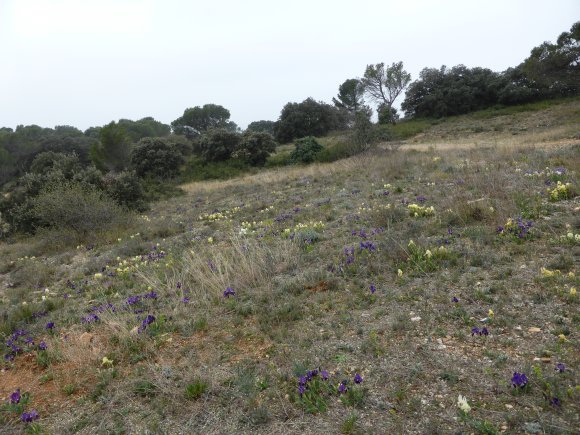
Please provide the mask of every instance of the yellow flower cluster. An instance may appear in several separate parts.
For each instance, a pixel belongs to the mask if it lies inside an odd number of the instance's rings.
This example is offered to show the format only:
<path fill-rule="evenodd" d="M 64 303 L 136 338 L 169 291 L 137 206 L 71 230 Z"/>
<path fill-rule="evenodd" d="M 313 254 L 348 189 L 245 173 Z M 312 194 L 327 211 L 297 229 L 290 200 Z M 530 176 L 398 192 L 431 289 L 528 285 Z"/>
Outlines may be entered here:
<path fill-rule="evenodd" d="M 263 225 L 263 222 L 261 220 L 258 224 L 256 221 L 251 222 L 243 221 L 241 224 L 241 229 L 240 227 L 239 235 L 243 235 L 252 234 L 256 232 L 256 228 L 259 226 Z"/>
<path fill-rule="evenodd" d="M 206 213 L 199 215 L 199 220 L 203 221 L 204 220 L 210 222 L 218 222 L 216 221 L 231 219 L 232 216 L 242 209 L 239 207 L 235 207 L 230 210 L 226 210 L 222 212 Z"/>
<path fill-rule="evenodd" d="M 580 243 L 580 234 L 575 234 L 571 231 L 566 234 L 559 237 L 559 240 L 562 242 L 572 243 L 572 244 L 576 243 Z"/>
<path fill-rule="evenodd" d="M 560 181 L 558 181 L 556 186 L 551 190 L 547 189 L 550 194 L 550 198 L 552 201 L 556 201 L 564 199 L 568 199 L 572 197 L 572 184 L 568 182 L 564 184 Z"/>
<path fill-rule="evenodd" d="M 542 276 L 547 278 L 561 275 L 561 271 L 556 269 L 557 270 L 552 270 L 542 267 L 540 270 L 540 272 Z"/>
<path fill-rule="evenodd" d="M 411 216 L 416 217 L 427 217 L 432 216 L 435 214 L 435 210 L 433 206 L 428 207 L 424 206 L 421 206 L 417 204 L 409 204 L 408 207 Z"/>

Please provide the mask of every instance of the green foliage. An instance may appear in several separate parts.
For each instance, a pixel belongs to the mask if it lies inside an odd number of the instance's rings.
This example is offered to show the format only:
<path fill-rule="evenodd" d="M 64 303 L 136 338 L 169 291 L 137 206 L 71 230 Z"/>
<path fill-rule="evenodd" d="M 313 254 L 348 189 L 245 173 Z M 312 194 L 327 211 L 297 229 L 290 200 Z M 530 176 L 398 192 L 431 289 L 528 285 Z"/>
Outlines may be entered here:
<path fill-rule="evenodd" d="M 36 155 L 30 166 L 30 172 L 38 174 L 43 174 L 50 171 L 61 171 L 64 177 L 70 179 L 72 175 L 80 170 L 80 164 L 77 154 L 72 154 L 56 153 L 52 151 L 45 151 L 47 152 L 42 152 Z"/>
<path fill-rule="evenodd" d="M 340 85 L 337 97 L 332 100 L 336 107 L 355 113 L 362 109 L 364 105 L 364 87 L 362 83 L 359 79 L 348 79 Z"/>
<path fill-rule="evenodd" d="M 468 68 L 463 65 L 459 65 L 450 69 L 444 66 L 439 69 L 433 68 L 426 68 L 421 71 L 419 79 L 411 83 L 407 91 L 405 100 L 401 105 L 407 116 L 420 117 L 441 117 L 462 114 L 482 109 L 498 103 L 498 93 L 501 86 L 501 75 L 485 68 Z"/>
<path fill-rule="evenodd" d="M 110 173 L 105 176 L 103 180 L 104 189 L 108 196 L 112 198 L 118 204 L 131 210 L 144 211 L 147 207 L 145 200 L 145 193 L 141 181 L 133 171 L 123 171 L 119 173 Z"/>
<path fill-rule="evenodd" d="M 196 145 L 196 150 L 201 157 L 206 161 L 214 162 L 227 160 L 232 157 L 232 153 L 236 150 L 241 140 L 241 135 L 236 132 L 221 128 L 207 131 L 201 138 Z"/>
<path fill-rule="evenodd" d="M 573 24 L 569 32 L 563 32 L 558 38 L 556 44 L 545 42 L 539 46 L 532 49 L 531 54 L 522 64 L 522 72 L 534 83 L 544 88 L 544 95 L 552 96 L 577 95 L 580 91 L 580 82 L 578 78 L 580 70 L 580 21 Z"/>
<path fill-rule="evenodd" d="M 100 143 L 94 145 L 91 149 L 91 158 L 96 167 L 102 170 L 119 171 L 124 169 L 129 166 L 130 162 L 131 146 L 130 139 L 125 130 L 124 127 L 114 122 L 112 122 L 100 129 Z"/>
<path fill-rule="evenodd" d="M 198 157 L 194 157 L 187 162 L 180 177 L 181 182 L 212 180 L 223 180 L 228 179 L 245 174 L 252 169 L 244 162 L 236 159 L 232 159 L 223 161 L 210 162 L 206 162 L 202 159 Z"/>
<path fill-rule="evenodd" d="M 343 128 L 346 126 L 347 120 L 338 109 L 323 102 L 316 102 L 313 98 L 309 98 L 300 103 L 287 103 L 282 110 L 279 118 L 274 127 L 275 135 L 276 140 L 281 143 L 288 143 L 294 139 L 309 136 L 325 136 L 330 130 Z"/>
<path fill-rule="evenodd" d="M 176 146 L 160 138 L 144 138 L 134 147 L 131 153 L 131 165 L 135 168 L 137 175 L 142 177 L 147 176 L 151 176 L 161 178 L 172 178 L 176 176 L 180 167 L 184 163 L 183 155 Z"/>
<path fill-rule="evenodd" d="M 363 87 L 366 94 L 379 105 L 379 113 L 386 110 L 390 119 L 392 115 L 391 109 L 395 101 L 407 86 L 411 80 L 410 74 L 403 69 L 403 62 L 398 62 L 386 67 L 384 63 L 379 63 L 375 65 L 367 65 L 362 82 Z"/>
<path fill-rule="evenodd" d="M 232 157 L 237 158 L 253 166 L 263 166 L 265 163 L 269 155 L 275 151 L 277 144 L 274 139 L 269 133 L 261 132 L 254 132 L 248 131 L 243 134 L 232 155 Z"/>
<path fill-rule="evenodd" d="M 295 163 L 309 163 L 313 161 L 317 153 L 323 150 L 324 147 L 317 141 L 315 137 L 309 136 L 298 140 L 295 143 L 295 148 L 291 154 L 291 161 Z"/>
<path fill-rule="evenodd" d="M 185 389 L 185 398 L 189 400 L 196 400 L 203 396 L 203 394 L 207 391 L 208 387 L 207 383 L 200 379 L 196 379 L 192 384 L 188 384 Z"/>
<path fill-rule="evenodd" d="M 198 106 L 186 109 L 181 117 L 173 121 L 171 124 L 175 133 L 180 134 L 184 134 L 187 136 L 194 137 L 213 129 L 223 129 L 229 131 L 237 131 L 237 126 L 234 122 L 230 121 L 230 112 L 222 106 L 213 104 L 206 104 L 202 107 Z"/>
<path fill-rule="evenodd" d="M 98 231 L 103 231 L 115 226 L 126 224 L 128 218 L 122 208 L 104 193 L 94 188 L 85 188 L 77 184 L 66 182 L 49 186 L 37 196 L 31 199 L 31 206 L 32 214 L 38 218 L 38 225 L 49 228 L 71 231 L 83 240 L 89 239 L 91 235 L 95 235 Z"/>
<path fill-rule="evenodd" d="M 265 120 L 261 120 L 259 121 L 255 121 L 250 123 L 247 128 L 246 131 L 260 132 L 268 133 L 273 136 L 274 134 L 274 126 L 275 122 L 273 121 Z"/>
<path fill-rule="evenodd" d="M 171 131 L 170 126 L 157 121 L 151 117 L 146 117 L 136 121 L 125 119 L 120 119 L 117 124 L 122 127 L 132 142 L 136 142 L 147 137 L 165 137 L 169 135 Z"/>

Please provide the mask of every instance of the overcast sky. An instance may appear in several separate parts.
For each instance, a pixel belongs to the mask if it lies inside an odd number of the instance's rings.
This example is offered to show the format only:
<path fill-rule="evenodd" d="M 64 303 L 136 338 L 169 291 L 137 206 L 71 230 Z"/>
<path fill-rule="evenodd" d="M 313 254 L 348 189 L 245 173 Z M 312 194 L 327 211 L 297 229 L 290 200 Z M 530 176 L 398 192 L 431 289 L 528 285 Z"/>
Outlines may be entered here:
<path fill-rule="evenodd" d="M 223 105 L 231 111 L 231 119 L 243 127 L 255 120 L 276 120 L 282 107 L 289 101 L 298 102 L 308 97 L 330 102 L 343 80 L 362 76 L 367 64 L 402 61 L 415 80 L 422 68 L 463 64 L 469 67 L 482 66 L 499 72 L 520 63 L 533 47 L 547 40 L 552 42 L 580 18 L 580 0 L 491 0 L 479 1 L 457 0 L 358 0 L 354 1 L 274 0 L 0 0 L 0 126 L 37 124 L 42 126 L 71 125 L 83 129 L 123 118 L 138 119 L 149 115 L 167 124 L 181 115 L 185 108 L 211 103 Z"/>

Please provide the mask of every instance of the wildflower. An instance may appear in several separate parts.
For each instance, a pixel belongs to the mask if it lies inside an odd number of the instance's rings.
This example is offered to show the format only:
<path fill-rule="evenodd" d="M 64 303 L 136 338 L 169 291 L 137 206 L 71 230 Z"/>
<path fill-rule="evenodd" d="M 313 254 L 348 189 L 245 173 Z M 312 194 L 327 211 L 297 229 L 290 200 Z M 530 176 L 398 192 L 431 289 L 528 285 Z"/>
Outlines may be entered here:
<path fill-rule="evenodd" d="M 359 384 L 363 382 L 363 379 L 360 374 L 356 373 L 358 374 L 355 374 L 354 381 L 356 384 Z"/>
<path fill-rule="evenodd" d="M 130 296 L 128 299 L 127 297 L 127 301 L 126 301 L 128 305 L 134 305 L 138 303 L 140 301 L 141 297 L 142 296 L 135 295 L 137 296 Z"/>
<path fill-rule="evenodd" d="M 374 284 L 371 284 L 370 287 L 371 294 L 374 294 L 376 292 L 376 288 Z"/>
<path fill-rule="evenodd" d="M 427 258 L 431 258 L 432 256 L 432 252 L 430 250 L 426 250 L 425 254 Z"/>
<path fill-rule="evenodd" d="M 20 402 L 21 398 L 20 389 L 18 389 L 10 395 L 10 403 L 14 404 L 18 404 Z"/>
<path fill-rule="evenodd" d="M 343 382 L 345 381 L 341 382 L 338 388 L 339 395 L 340 394 L 344 393 L 348 390 L 347 389 L 345 382 Z"/>
<path fill-rule="evenodd" d="M 236 295 L 234 290 L 231 287 L 227 287 L 223 294 L 224 297 L 229 298 L 229 296 L 234 296 Z"/>
<path fill-rule="evenodd" d="M 471 331 L 471 335 L 473 336 L 476 335 L 480 335 L 481 331 L 477 327 L 473 327 Z"/>
<path fill-rule="evenodd" d="M 471 409 L 471 408 L 467 401 L 466 397 L 459 395 L 457 404 L 460 410 L 464 412 L 464 413 L 468 413 Z"/>
<path fill-rule="evenodd" d="M 459 301 L 460 300 L 456 297 L 453 297 L 452 300 L 453 303 L 458 303 Z"/>
<path fill-rule="evenodd" d="M 320 373 L 321 376 L 323 380 L 328 380 L 329 376 L 329 375 L 328 371 L 324 370 L 323 369 Z"/>
<path fill-rule="evenodd" d="M 483 327 L 480 333 L 480 335 L 487 336 L 489 335 L 489 332 L 487 328 L 485 327 Z"/>
<path fill-rule="evenodd" d="M 157 299 L 157 293 L 153 291 L 149 291 L 151 292 L 147 293 L 143 296 L 144 298 L 153 299 Z"/>
<path fill-rule="evenodd" d="M 155 317 L 152 315 L 147 315 L 147 316 L 143 321 L 141 325 L 138 329 L 138 333 L 140 333 L 144 331 L 147 327 L 149 325 L 155 321 Z"/>
<path fill-rule="evenodd" d="M 44 351 L 47 349 L 47 346 L 45 342 L 43 341 L 41 341 L 38 346 L 39 350 Z"/>
<path fill-rule="evenodd" d="M 403 275 L 403 271 L 400 269 L 398 269 L 397 273 L 399 277 L 402 277 Z"/>
<path fill-rule="evenodd" d="M 300 396 L 301 396 L 305 393 L 306 389 L 305 385 L 300 384 L 298 387 L 298 392 Z"/>
<path fill-rule="evenodd" d="M 207 242 L 210 244 L 212 244 L 214 241 L 213 237 L 208 237 Z"/>
<path fill-rule="evenodd" d="M 48 322 L 45 327 L 46 330 L 52 330 L 56 327 L 55 326 L 54 322 L 50 321 L 52 322 Z"/>
<path fill-rule="evenodd" d="M 491 309 L 489 309 L 488 312 L 488 316 L 489 318 L 493 318 L 494 316 L 494 311 Z"/>
<path fill-rule="evenodd" d="M 555 397 L 554 397 L 550 399 L 550 405 L 554 406 L 555 407 L 560 407 L 561 405 L 561 400 L 559 398 Z"/>
<path fill-rule="evenodd" d="M 101 273 L 95 273 L 94 276 L 95 279 L 99 279 L 103 278 L 103 274 Z"/>
<path fill-rule="evenodd" d="M 112 367 L 113 365 L 113 360 L 108 359 L 105 355 L 102 360 L 102 364 L 100 364 L 104 367 Z"/>
<path fill-rule="evenodd" d="M 24 422 L 29 423 L 35 420 L 39 419 L 39 415 L 36 410 L 32 410 L 29 412 L 24 412 L 21 416 L 21 420 Z"/>
<path fill-rule="evenodd" d="M 576 287 L 571 287 L 569 291 L 569 293 L 571 297 L 575 297 L 577 293 Z"/>
<path fill-rule="evenodd" d="M 512 385 L 514 388 L 518 387 L 523 388 L 527 385 L 528 381 L 528 380 L 527 376 L 523 373 L 514 372 L 512 379 L 511 378 Z"/>
<path fill-rule="evenodd" d="M 308 383 L 308 379 L 307 377 L 303 375 L 304 376 L 300 376 L 298 381 L 299 385 L 306 385 L 307 381 Z"/>
<path fill-rule="evenodd" d="M 562 363 L 558 363 L 556 366 L 555 370 L 556 370 L 561 373 L 563 373 L 566 369 L 565 365 Z"/>
<path fill-rule="evenodd" d="M 188 303 L 190 302 L 190 298 L 188 297 L 183 297 L 181 301 L 184 303 Z"/>
<path fill-rule="evenodd" d="M 560 333 L 558 337 L 560 342 L 564 342 L 568 341 L 565 335 Z"/>

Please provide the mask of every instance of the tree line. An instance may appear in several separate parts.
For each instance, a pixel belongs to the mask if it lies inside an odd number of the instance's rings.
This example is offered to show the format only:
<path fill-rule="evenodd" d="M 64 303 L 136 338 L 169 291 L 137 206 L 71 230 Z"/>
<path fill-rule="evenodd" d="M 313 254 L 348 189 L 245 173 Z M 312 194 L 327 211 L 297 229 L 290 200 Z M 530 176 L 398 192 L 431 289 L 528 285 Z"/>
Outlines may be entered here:
<path fill-rule="evenodd" d="M 32 231 L 41 225 L 34 200 L 56 186 L 77 186 L 102 192 L 122 207 L 139 210 L 146 208 L 148 193 L 160 181 L 177 177 L 186 165 L 192 162 L 214 162 L 236 161 L 248 166 L 262 166 L 280 143 L 297 143 L 290 162 L 308 162 L 322 148 L 313 137 L 321 137 L 334 130 L 351 130 L 350 146 L 358 151 L 376 140 L 385 139 L 375 125 L 398 123 L 400 115 L 395 108 L 396 101 L 404 95 L 401 106 L 405 119 L 452 116 L 499 105 L 513 105 L 551 98 L 580 94 L 580 22 L 576 22 L 553 43 L 546 42 L 532 49 L 530 56 L 518 65 L 503 72 L 494 72 L 485 68 L 469 68 L 463 65 L 423 69 L 414 82 L 401 62 L 368 64 L 361 77 L 348 79 L 338 86 L 338 92 L 331 104 L 309 98 L 301 102 L 288 102 L 282 109 L 276 121 L 262 120 L 251 122 L 244 132 L 231 119 L 229 110 L 217 104 L 206 104 L 185 109 L 182 115 L 168 125 L 149 117 L 135 121 L 123 119 L 82 131 L 72 126 L 58 126 L 51 128 L 19 125 L 16 129 L 0 128 L 0 233 L 9 226 L 13 230 Z M 370 121 L 376 111 L 377 124 Z"/>

